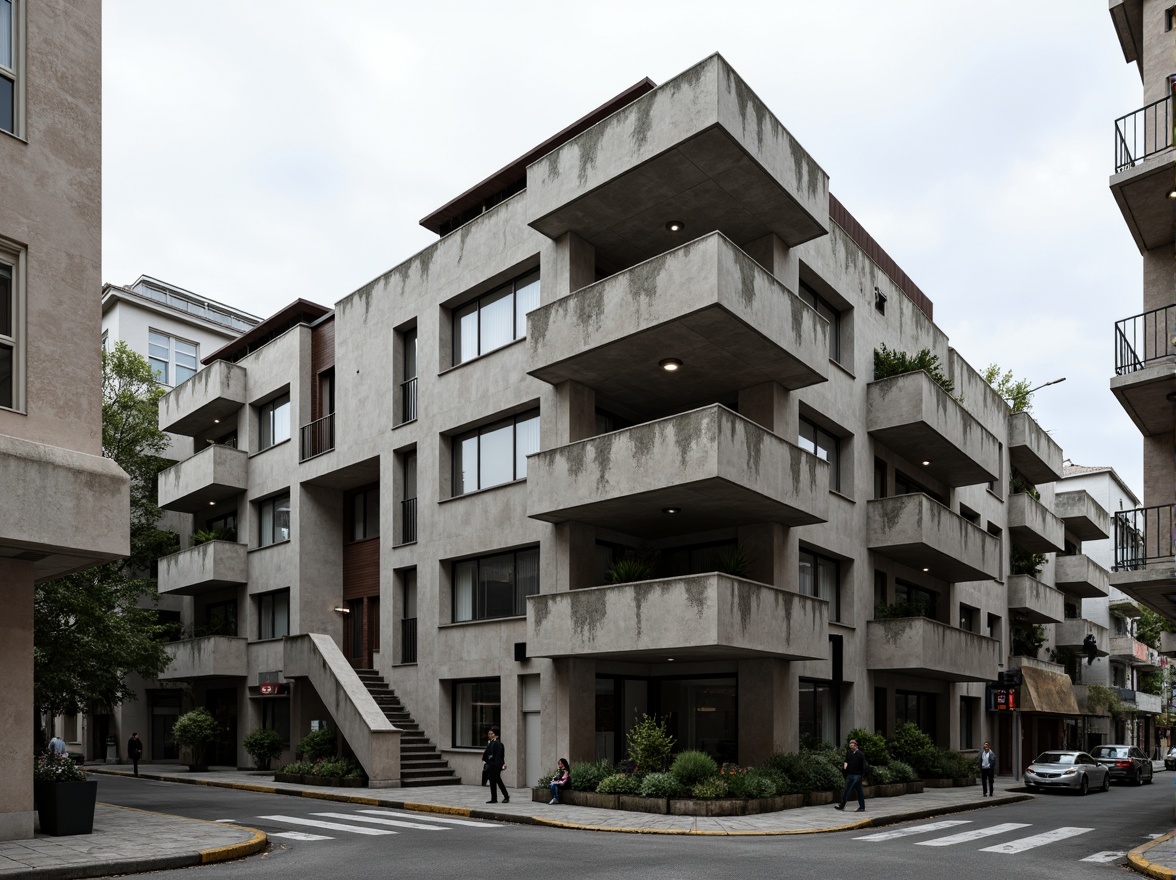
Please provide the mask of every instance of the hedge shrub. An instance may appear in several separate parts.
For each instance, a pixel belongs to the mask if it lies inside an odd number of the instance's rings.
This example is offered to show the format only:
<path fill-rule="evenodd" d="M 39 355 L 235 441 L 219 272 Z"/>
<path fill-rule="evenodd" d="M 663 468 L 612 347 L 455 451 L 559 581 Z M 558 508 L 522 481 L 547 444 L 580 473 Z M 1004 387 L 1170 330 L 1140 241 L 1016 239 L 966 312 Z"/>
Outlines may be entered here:
<path fill-rule="evenodd" d="M 711 757 L 702 751 L 683 751 L 677 755 L 672 764 L 670 771 L 683 786 L 689 787 L 717 775 L 719 767 Z"/>
<path fill-rule="evenodd" d="M 609 794 L 615 794 L 634 795 L 639 793 L 642 781 L 634 775 L 614 774 L 607 777 L 600 782 L 596 790 L 598 793 Z"/>
<path fill-rule="evenodd" d="M 665 772 L 663 773 L 652 773 L 645 776 L 641 782 L 640 794 L 645 797 L 668 798 L 676 798 L 684 796 L 688 790 L 673 773 Z"/>

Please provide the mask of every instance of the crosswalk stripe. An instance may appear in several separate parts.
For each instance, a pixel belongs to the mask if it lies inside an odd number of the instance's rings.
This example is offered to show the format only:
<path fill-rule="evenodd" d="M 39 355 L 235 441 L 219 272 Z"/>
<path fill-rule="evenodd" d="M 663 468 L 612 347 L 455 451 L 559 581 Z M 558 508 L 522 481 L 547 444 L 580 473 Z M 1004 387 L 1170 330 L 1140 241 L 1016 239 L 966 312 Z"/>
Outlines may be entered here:
<path fill-rule="evenodd" d="M 308 833 L 304 832 L 291 831 L 289 832 L 280 832 L 269 834 L 268 837 L 273 837 L 303 841 L 310 841 L 333 840 L 334 838 L 327 836 Z"/>
<path fill-rule="evenodd" d="M 1093 831 L 1093 828 L 1070 827 L 1061 827 L 1047 832 L 981 849 L 982 852 L 993 852 L 1009 854 L 1019 853 L 1034 848 Z"/>
<path fill-rule="evenodd" d="M 920 842 L 915 845 L 930 846 L 948 846 L 971 841 L 1031 826 L 1030 823 L 1004 823 L 988 827 L 969 830 L 948 836 Z"/>
<path fill-rule="evenodd" d="M 1082 859 L 1079 861 L 1086 862 L 1091 862 L 1102 863 L 1114 861 L 1127 855 L 1125 851 L 1103 851 L 1092 855 Z"/>
<path fill-rule="evenodd" d="M 893 831 L 881 832 L 854 838 L 856 840 L 880 841 L 894 839 L 918 834 L 927 833 L 964 824 L 971 824 L 971 820 L 946 820 L 917 826 L 913 826 Z"/>
<path fill-rule="evenodd" d="M 503 827 L 499 824 L 480 821 L 467 820 L 429 814 L 426 818 L 418 814 L 406 813 L 385 810 L 367 809 L 356 811 L 360 813 L 408 819 L 426 819 L 431 823 L 441 823 L 480 828 L 492 828 Z"/>
<path fill-rule="evenodd" d="M 279 815 L 257 817 L 265 820 L 325 829 L 368 835 L 385 835 L 399 833 L 389 829 L 347 825 L 310 819 Z"/>
<path fill-rule="evenodd" d="M 437 826 L 399 820 L 357 815 L 353 813 L 322 812 L 311 814 L 327 818 L 340 819 L 384 825 L 430 831 L 446 831 L 451 829 Z"/>

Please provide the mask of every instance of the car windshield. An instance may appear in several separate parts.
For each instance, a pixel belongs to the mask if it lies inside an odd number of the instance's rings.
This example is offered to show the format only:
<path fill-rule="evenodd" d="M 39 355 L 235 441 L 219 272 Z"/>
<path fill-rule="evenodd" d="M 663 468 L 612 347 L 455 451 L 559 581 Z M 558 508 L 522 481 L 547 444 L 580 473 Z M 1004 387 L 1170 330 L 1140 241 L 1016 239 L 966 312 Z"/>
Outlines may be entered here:
<path fill-rule="evenodd" d="M 1125 758 L 1129 757 L 1129 749 L 1125 747 L 1119 747 L 1103 746 L 1095 749 L 1092 754 L 1097 758 Z"/>
<path fill-rule="evenodd" d="M 1049 764 L 1073 764 L 1076 756 L 1072 753 L 1054 752 L 1046 752 L 1038 756 L 1034 763 Z"/>

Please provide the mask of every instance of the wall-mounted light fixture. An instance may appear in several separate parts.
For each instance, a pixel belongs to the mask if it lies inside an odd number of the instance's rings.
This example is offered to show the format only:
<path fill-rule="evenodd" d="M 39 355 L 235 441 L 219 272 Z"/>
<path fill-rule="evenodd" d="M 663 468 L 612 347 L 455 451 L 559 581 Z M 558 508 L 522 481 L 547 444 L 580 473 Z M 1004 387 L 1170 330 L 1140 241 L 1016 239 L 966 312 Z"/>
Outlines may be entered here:
<path fill-rule="evenodd" d="M 339 606 L 332 609 L 336 612 L 345 615 L 351 613 L 350 609 L 344 606 Z"/>

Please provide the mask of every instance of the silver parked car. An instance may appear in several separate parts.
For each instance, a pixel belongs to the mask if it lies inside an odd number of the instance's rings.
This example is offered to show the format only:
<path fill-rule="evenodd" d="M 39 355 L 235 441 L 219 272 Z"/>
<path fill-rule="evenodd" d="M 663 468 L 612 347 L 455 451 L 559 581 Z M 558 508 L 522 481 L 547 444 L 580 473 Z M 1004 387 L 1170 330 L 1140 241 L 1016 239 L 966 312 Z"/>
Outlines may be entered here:
<path fill-rule="evenodd" d="M 1069 750 L 1056 750 L 1041 753 L 1026 770 L 1024 778 L 1027 789 L 1033 791 L 1049 788 L 1065 788 L 1075 790 L 1084 795 L 1093 787 L 1105 792 L 1109 790 L 1110 774 L 1108 767 L 1098 763 L 1089 753 Z"/>
<path fill-rule="evenodd" d="M 1122 744 L 1107 744 L 1098 746 L 1091 750 L 1091 755 L 1101 764 L 1108 767 L 1112 780 L 1127 782 L 1140 785 L 1153 782 L 1153 766 L 1150 760 L 1138 747 Z"/>
<path fill-rule="evenodd" d="M 1170 770 L 1176 770 L 1176 747 L 1172 747 L 1168 751 L 1164 759 L 1165 769 Z"/>

